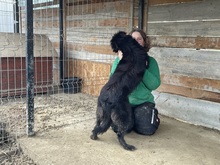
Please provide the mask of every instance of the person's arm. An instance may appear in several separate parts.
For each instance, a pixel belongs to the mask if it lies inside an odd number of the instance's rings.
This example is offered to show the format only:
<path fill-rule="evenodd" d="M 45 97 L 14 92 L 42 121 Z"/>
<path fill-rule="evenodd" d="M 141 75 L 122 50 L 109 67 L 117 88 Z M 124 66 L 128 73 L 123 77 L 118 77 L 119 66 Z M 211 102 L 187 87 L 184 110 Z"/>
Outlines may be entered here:
<path fill-rule="evenodd" d="M 146 70 L 143 77 L 143 82 L 148 89 L 153 90 L 157 89 L 160 85 L 161 84 L 160 75 L 159 67 L 157 62 L 153 57 L 149 57 L 151 58 L 149 66 L 148 70 L 147 68 Z"/>

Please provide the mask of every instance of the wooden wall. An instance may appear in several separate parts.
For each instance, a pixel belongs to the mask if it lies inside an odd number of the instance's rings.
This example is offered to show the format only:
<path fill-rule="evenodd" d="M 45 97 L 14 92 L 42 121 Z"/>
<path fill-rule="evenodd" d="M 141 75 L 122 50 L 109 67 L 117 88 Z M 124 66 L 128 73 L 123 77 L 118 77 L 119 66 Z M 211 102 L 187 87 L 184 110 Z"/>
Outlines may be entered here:
<path fill-rule="evenodd" d="M 83 78 L 83 87 L 82 91 L 89 94 L 98 96 L 101 89 L 108 79 L 112 63 L 116 56 L 112 51 L 110 47 L 110 40 L 111 36 L 119 30 L 128 31 L 129 27 L 131 29 L 132 16 L 130 18 L 130 12 L 131 4 L 124 0 L 114 0 L 108 1 L 104 0 L 86 1 L 75 1 L 71 0 L 65 3 L 65 8 L 66 48 L 66 57 L 69 62 L 66 66 L 66 76 L 70 77 L 74 75 Z"/>
<path fill-rule="evenodd" d="M 34 4 L 33 7 L 33 28 L 34 36 L 38 36 L 37 39 L 39 39 L 34 41 L 34 47 L 35 51 L 34 54 L 36 57 L 36 51 L 39 52 L 43 51 L 47 53 L 53 60 L 53 86 L 58 86 L 60 83 L 60 78 L 59 57 L 59 5 L 59 1 L 57 0 L 52 1 L 54 2 L 49 2 L 38 4 Z M 24 7 L 23 4 L 19 5 L 20 11 L 20 19 L 19 17 L 20 23 L 20 33 L 26 33 L 26 20 L 25 5 Z M 40 54 L 39 57 L 42 57 L 42 54 Z"/>
<path fill-rule="evenodd" d="M 197 1 L 189 0 L 168 0 L 164 1 L 160 0 L 155 1 L 150 0 L 148 10 L 148 22 L 147 26 L 148 30 L 147 32 L 151 39 L 152 43 L 151 55 L 155 57 L 159 63 L 161 74 L 162 84 L 158 90 L 160 92 L 171 93 L 191 98 L 195 98 L 209 100 L 217 102 L 220 102 L 220 30 L 220 9 L 219 11 L 220 1 L 216 0 L 201 0 Z"/>
<path fill-rule="evenodd" d="M 129 3 L 125 0 L 66 0 L 63 1 L 64 11 L 63 9 L 64 17 L 64 34 L 65 56 L 64 60 L 65 66 L 64 65 L 65 70 L 64 77 L 72 77 L 76 76 L 82 78 L 83 82 L 82 91 L 92 95 L 99 95 L 100 89 L 108 79 L 112 63 L 116 56 L 112 51 L 110 47 L 110 39 L 113 34 L 119 30 L 128 31 L 132 28 L 132 16 L 130 15 L 133 8 L 133 3 Z M 34 5 L 34 33 L 39 34 L 46 34 L 51 41 L 58 54 L 59 54 L 59 13 L 58 0 L 51 2 L 43 3 Z M 21 18 L 22 22 L 21 27 L 23 34 L 25 31 L 25 8 L 21 6 Z M 59 78 L 59 75 L 55 76 Z M 58 59 L 55 60 L 57 63 Z"/>
<path fill-rule="evenodd" d="M 111 67 L 111 64 L 102 63 L 98 62 L 89 61 L 85 60 L 69 60 L 67 65 L 65 66 L 68 67 L 68 66 L 71 68 L 67 69 L 71 75 L 72 72 L 74 75 L 75 76 L 80 77 L 83 79 L 83 83 L 82 92 L 96 96 L 98 96 L 102 87 L 107 81 L 108 80 Z"/>
<path fill-rule="evenodd" d="M 220 9 L 219 11 L 220 1 L 216 0 L 148 0 L 149 6 L 145 8 L 145 22 L 144 27 L 151 39 L 152 43 L 152 48 L 149 53 L 158 61 L 161 73 L 162 84 L 158 90 L 159 92 L 170 93 L 188 97 L 208 100 L 220 102 L 220 69 L 219 65 L 220 55 L 219 51 L 220 45 Z M 110 49 L 109 42 L 112 35 L 119 30 L 123 30 L 129 32 L 133 27 L 137 27 L 138 23 L 138 0 L 131 1 L 123 0 L 70 0 L 64 1 L 65 57 L 65 77 L 80 76 L 83 80 L 83 92 L 94 95 L 98 95 L 103 84 L 107 81 L 112 63 L 116 56 Z M 59 52 L 59 11 L 58 7 L 34 10 L 34 32 L 40 34 L 46 34 L 52 42 L 58 54 Z M 57 5 L 59 0 L 48 3 L 36 5 L 34 7 L 52 6 Z M 25 33 L 25 24 L 24 26 L 25 16 L 22 11 L 23 31 Z"/>

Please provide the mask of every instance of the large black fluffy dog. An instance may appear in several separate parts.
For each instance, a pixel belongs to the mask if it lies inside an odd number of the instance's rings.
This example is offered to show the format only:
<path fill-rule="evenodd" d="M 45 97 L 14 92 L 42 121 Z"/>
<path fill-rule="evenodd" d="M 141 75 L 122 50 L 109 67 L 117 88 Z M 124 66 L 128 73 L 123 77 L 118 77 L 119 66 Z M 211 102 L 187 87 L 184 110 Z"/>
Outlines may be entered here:
<path fill-rule="evenodd" d="M 91 139 L 95 140 L 98 138 L 97 135 L 106 132 L 111 125 L 114 128 L 118 138 L 119 142 L 123 147 L 125 149 L 130 150 L 134 150 L 135 148 L 134 146 L 127 144 L 124 138 L 124 134 L 130 130 L 133 126 L 134 121 L 133 120 L 131 107 L 128 101 L 128 96 L 137 86 L 141 81 L 146 68 L 146 63 L 148 60 L 148 55 L 141 45 L 139 45 L 136 40 L 129 35 L 122 31 L 120 31 L 114 35 L 111 40 L 111 46 L 114 52 L 118 52 L 118 50 L 121 50 L 123 54 L 123 57 L 120 61 L 114 73 L 110 78 L 108 82 L 103 87 L 98 98 L 98 102 L 96 114 L 96 124 L 92 132 Z"/>

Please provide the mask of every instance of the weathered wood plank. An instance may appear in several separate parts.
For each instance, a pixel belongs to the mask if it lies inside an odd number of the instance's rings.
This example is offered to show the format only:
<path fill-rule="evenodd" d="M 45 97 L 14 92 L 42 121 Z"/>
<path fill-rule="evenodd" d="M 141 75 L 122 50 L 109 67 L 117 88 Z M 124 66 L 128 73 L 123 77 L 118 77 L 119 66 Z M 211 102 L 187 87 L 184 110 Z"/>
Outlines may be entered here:
<path fill-rule="evenodd" d="M 220 37 L 201 37 L 199 36 L 195 37 L 177 36 L 150 36 L 151 41 L 151 45 L 154 47 L 163 47 L 180 48 L 187 48 L 204 49 L 220 49 Z"/>
<path fill-rule="evenodd" d="M 181 48 L 163 48 L 153 47 L 152 49 L 151 47 L 149 54 L 156 58 L 158 62 L 161 72 L 161 74 L 178 74 L 186 76 L 194 77 L 211 79 L 220 80 L 220 51 L 204 50 L 200 50 Z"/>
<path fill-rule="evenodd" d="M 149 7 L 148 18 L 148 34 L 150 35 L 183 36 L 197 36 L 216 37 L 220 36 L 219 30 L 220 28 L 220 9 L 216 6 L 220 6 L 220 1 L 216 0 L 211 0 L 207 1 L 199 1 L 187 3 L 183 3 L 169 4 Z"/>
<path fill-rule="evenodd" d="M 220 12 L 219 8 L 220 4 L 219 0 L 204 0 L 202 1 L 198 1 L 187 3 L 180 3 L 163 5 L 157 6 L 153 6 L 149 7 L 149 13 L 148 18 L 149 22 L 159 22 L 174 21 L 193 20 L 201 20 L 218 19 L 219 21 Z"/>
<path fill-rule="evenodd" d="M 59 0 L 54 0 L 51 2 L 45 2 L 41 3 L 33 4 L 34 8 L 39 7 L 45 6 L 49 6 L 59 4 Z"/>
<path fill-rule="evenodd" d="M 41 18 L 43 19 L 48 18 L 59 17 L 59 9 L 58 7 L 56 8 L 50 8 L 38 10 L 34 10 L 33 12 L 33 16 L 34 20 L 36 18 Z M 21 16 L 24 20 L 26 17 L 25 11 L 22 11 Z"/>
<path fill-rule="evenodd" d="M 129 23 L 129 19 L 127 18 L 121 19 L 123 18 L 108 18 L 110 19 L 105 19 L 98 21 L 98 26 L 100 26 L 107 27 L 105 26 L 112 27 L 110 26 L 117 27 L 127 27 Z"/>
<path fill-rule="evenodd" d="M 98 62 L 94 62 L 90 61 L 77 59 L 78 60 L 69 60 L 67 64 L 65 65 L 66 67 L 65 71 L 66 71 L 65 76 L 67 76 L 71 77 L 75 76 L 79 77 L 83 79 L 83 85 L 82 92 L 92 95 L 97 96 L 99 95 L 100 91 L 104 84 L 108 81 L 109 77 L 110 70 L 111 68 L 111 64 L 102 63 Z"/>
<path fill-rule="evenodd" d="M 172 85 L 177 86 L 184 87 L 192 89 L 196 89 L 204 91 L 210 91 L 208 92 L 219 93 L 220 95 L 220 80 L 209 79 L 203 78 L 199 78 L 186 76 L 175 74 L 161 74 L 161 80 L 163 84 Z"/>
<path fill-rule="evenodd" d="M 187 3 L 186 2 L 201 1 L 202 0 L 149 0 L 149 5 L 153 6 L 151 5 L 158 5 L 165 4 L 176 3 L 174 4 L 179 3 L 185 3 L 183 2 Z"/>
<path fill-rule="evenodd" d="M 39 29 L 40 29 L 43 28 L 41 29 L 46 28 L 59 28 L 59 22 L 57 21 L 51 21 L 47 20 L 45 21 L 39 20 L 41 21 L 34 21 L 33 24 L 34 28 Z"/>
<path fill-rule="evenodd" d="M 91 27 L 86 27 L 82 28 L 75 28 L 74 30 L 68 29 L 66 37 L 67 42 L 71 42 L 76 43 L 94 45 L 110 45 L 110 40 L 113 34 L 117 32 L 119 30 L 127 30 L 123 27 L 117 27 L 113 28 L 103 27 L 95 27 L 97 28 Z"/>
<path fill-rule="evenodd" d="M 167 35 L 176 36 L 195 36 L 216 37 L 220 37 L 220 30 L 219 32 L 220 26 L 220 20 L 211 20 L 209 21 L 200 21 L 190 22 L 192 21 L 184 22 L 173 22 L 159 23 L 155 23 L 149 22 L 148 27 L 148 34 L 151 35 L 164 35 L 169 36 Z"/>
<path fill-rule="evenodd" d="M 91 4 L 89 5 L 96 3 L 100 3 L 109 2 L 122 1 L 120 0 L 76 0 L 78 1 L 74 0 L 67 0 L 69 1 L 65 4 L 68 6 L 82 5 Z"/>
<path fill-rule="evenodd" d="M 129 6 L 130 4 L 126 2 L 128 1 L 122 0 L 108 1 L 100 2 L 104 0 L 99 0 L 101 1 L 92 2 L 88 2 L 88 1 L 81 4 L 77 2 L 76 2 L 74 6 L 74 3 L 71 3 L 67 4 L 67 16 L 72 15 L 79 15 L 94 14 L 94 13 L 98 15 L 101 14 L 101 15 L 105 13 L 112 12 L 110 13 L 119 12 L 129 12 L 130 10 Z"/>
<path fill-rule="evenodd" d="M 73 51 L 69 50 L 68 55 L 65 57 L 69 60 L 74 59 L 85 60 L 93 62 L 99 62 L 108 64 L 112 64 L 114 60 L 116 57 L 115 55 L 103 54 L 94 53 L 83 51 Z"/>
<path fill-rule="evenodd" d="M 182 96 L 183 96 L 191 98 L 199 99 L 212 101 L 220 103 L 220 94 L 218 93 L 217 93 L 201 90 L 189 88 L 178 86 L 166 84 L 161 84 L 161 85 L 157 90 L 157 91 L 162 93 L 162 92 L 166 93 L 175 94 Z"/>
<path fill-rule="evenodd" d="M 85 51 L 93 53 L 103 54 L 116 55 L 115 52 L 114 54 L 110 46 L 111 45 L 97 45 L 83 44 L 71 43 L 67 43 L 66 48 L 67 49 L 70 51 L 74 50 L 77 51 Z"/>
<path fill-rule="evenodd" d="M 83 17 L 81 15 L 75 16 L 68 16 L 67 19 L 66 24 L 67 30 L 71 30 L 74 31 L 77 29 L 74 29 L 80 27 L 81 29 L 84 28 L 86 28 L 85 29 L 90 27 L 92 29 L 95 27 L 100 28 L 100 27 L 104 28 L 108 28 L 107 32 L 108 30 L 109 32 L 110 28 L 114 29 L 122 27 L 125 28 L 123 29 L 127 28 L 130 21 L 130 18 L 128 18 L 128 13 L 118 12 L 113 14 L 109 13 L 104 13 L 97 16 L 98 15 L 92 14 L 88 14 Z M 120 17 L 117 16 L 120 15 Z"/>

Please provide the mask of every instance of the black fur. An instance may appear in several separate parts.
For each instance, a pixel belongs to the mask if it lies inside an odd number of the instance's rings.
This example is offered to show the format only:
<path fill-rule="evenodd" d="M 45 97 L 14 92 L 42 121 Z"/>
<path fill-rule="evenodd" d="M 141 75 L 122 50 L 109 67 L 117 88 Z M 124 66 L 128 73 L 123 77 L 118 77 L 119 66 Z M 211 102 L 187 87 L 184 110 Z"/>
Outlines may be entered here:
<path fill-rule="evenodd" d="M 105 132 L 112 126 L 117 135 L 119 142 L 123 147 L 125 149 L 134 151 L 135 147 L 126 143 L 124 139 L 124 134 L 130 130 L 128 129 L 132 129 L 134 123 L 132 115 L 132 110 L 130 105 L 128 101 L 128 96 L 137 86 L 141 81 L 146 68 L 146 61 L 148 61 L 148 55 L 144 49 L 130 35 L 126 35 L 125 32 L 120 31 L 114 35 L 111 40 L 111 45 L 113 52 L 118 52 L 118 50 L 121 50 L 123 54 L 123 57 L 120 61 L 114 73 L 109 80 L 103 87 L 98 98 L 98 102 L 96 114 L 96 124 L 92 132 L 91 139 L 95 140 L 99 137 L 97 135 Z"/>

